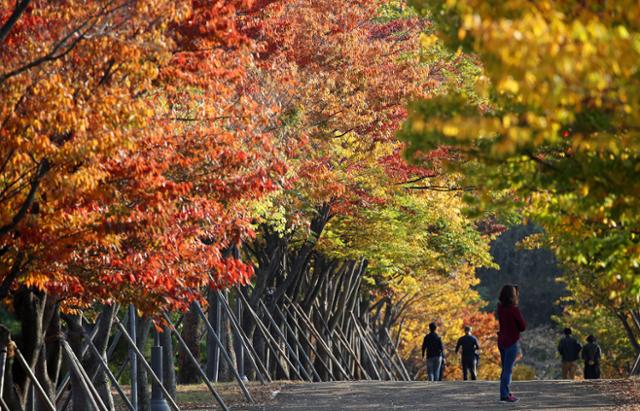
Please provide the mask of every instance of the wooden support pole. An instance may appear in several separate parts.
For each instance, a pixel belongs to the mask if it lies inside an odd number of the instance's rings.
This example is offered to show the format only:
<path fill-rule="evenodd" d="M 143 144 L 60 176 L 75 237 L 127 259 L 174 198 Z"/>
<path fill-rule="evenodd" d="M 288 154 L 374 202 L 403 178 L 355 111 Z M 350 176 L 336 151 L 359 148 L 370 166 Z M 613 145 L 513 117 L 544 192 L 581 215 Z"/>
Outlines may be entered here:
<path fill-rule="evenodd" d="M 336 379 L 333 371 L 320 355 L 315 346 L 314 346 L 306 335 L 306 331 L 300 325 L 297 320 L 294 319 L 294 323 L 295 327 L 299 330 L 300 334 L 313 353 L 316 357 L 322 364 L 329 374 L 331 380 L 335 381 Z M 282 307 L 287 313 L 292 314 L 288 306 Z"/>
<path fill-rule="evenodd" d="M 120 321 L 117 316 L 114 319 L 116 326 L 122 331 L 122 335 L 124 336 L 126 341 L 142 364 L 149 373 L 154 381 L 159 387 L 162 391 L 165 396 L 165 398 L 171 406 L 175 411 L 180 411 L 180 409 L 162 383 L 161 379 L 157 376 L 152 368 L 146 360 L 143 355 L 138 348 L 131 338 L 126 330 Z M 228 409 L 223 407 L 223 409 L 228 410 Z"/>
<path fill-rule="evenodd" d="M 208 320 L 205 314 L 200 306 L 198 302 L 195 302 L 196 311 L 202 318 L 208 333 L 212 336 L 214 340 L 220 349 L 222 354 L 230 368 L 232 368 L 235 377 L 243 392 L 245 396 L 250 402 L 255 403 L 245 385 L 243 380 L 237 370 L 233 369 L 233 363 L 226 349 L 223 347 L 219 337 Z M 259 370 L 256 369 L 256 371 L 261 377 Z"/>
<path fill-rule="evenodd" d="M 322 378 L 320 376 L 317 372 L 311 360 L 302 346 L 299 339 L 295 338 L 296 343 L 299 349 L 298 353 L 301 353 L 305 360 L 310 366 L 312 372 L 317 379 L 318 382 L 322 382 Z M 295 333 L 288 323 L 286 317 L 279 308 L 280 307 L 275 306 L 275 309 L 281 318 L 286 328 L 291 334 L 295 336 Z M 298 355 L 297 357 L 300 364 L 301 368 L 305 368 L 303 364 L 300 363 Z"/>
<path fill-rule="evenodd" d="M 385 333 L 391 345 L 392 349 L 392 353 L 395 357 L 397 360 L 403 371 L 403 373 L 406 379 L 406 381 L 412 381 L 412 379 L 406 368 L 402 359 L 399 354 L 395 344 L 392 339 L 391 336 L 386 328 L 384 328 Z"/>
<path fill-rule="evenodd" d="M 32 381 L 34 386 L 38 389 L 38 391 L 43 398 L 48 408 L 52 411 L 56 411 L 56 409 L 38 380 L 25 359 L 17 347 L 15 349 L 16 356 L 24 369 Z"/>
<path fill-rule="evenodd" d="M 370 351 L 370 347 L 369 347 L 356 319 L 355 315 L 351 311 L 351 317 L 353 320 L 354 327 L 360 339 L 361 344 L 365 351 L 365 352 L 369 358 L 372 368 L 378 380 L 383 380 L 377 368 L 375 360 L 373 355 Z"/>
<path fill-rule="evenodd" d="M 82 386 L 95 409 L 106 411 L 108 410 L 102 399 L 92 383 L 82 365 L 76 356 L 68 342 L 65 340 L 61 340 L 61 344 L 63 351 L 66 355 L 71 371 L 75 374 Z"/>
<path fill-rule="evenodd" d="M 115 386 L 118 393 L 124 402 L 127 407 L 131 411 L 137 411 L 133 406 L 115 377 L 111 371 L 97 348 L 84 330 L 83 331 L 83 335 L 88 342 L 89 347 L 94 354 L 98 360 L 100 366 L 108 376 L 111 381 Z"/>
<path fill-rule="evenodd" d="M 223 293 L 222 294 L 218 289 L 217 293 L 218 297 L 221 302 L 222 307 L 229 318 L 232 326 L 237 332 L 241 337 L 248 352 L 250 361 L 252 362 L 252 366 L 257 370 L 259 365 L 265 372 L 266 378 L 271 381 L 268 371 L 262 362 L 252 345 L 251 342 L 240 326 L 237 322 L 232 312 L 227 300 Z"/>
<path fill-rule="evenodd" d="M 389 355 L 382 345 L 376 339 L 373 331 L 370 327 L 366 327 L 364 330 L 369 341 L 375 351 L 380 359 L 382 364 L 385 365 L 385 368 L 388 373 L 393 379 L 402 381 L 405 378 L 401 370 Z"/>
<path fill-rule="evenodd" d="M 70 375 L 68 371 L 63 378 L 56 391 L 56 395 L 55 399 L 56 403 L 60 398 L 64 392 L 68 385 L 70 380 Z M 95 325 L 89 334 L 91 342 L 95 337 L 98 331 L 97 325 L 96 327 Z M 83 358 L 88 349 L 88 345 L 85 341 L 82 346 L 80 354 Z M 63 411 L 66 407 L 71 397 L 67 397 L 67 399 L 64 404 L 61 408 Z"/>
<path fill-rule="evenodd" d="M 357 355 L 347 341 L 341 329 L 337 328 L 332 331 L 330 331 L 325 319 L 321 316 L 318 308 L 314 305 L 313 307 L 318 315 L 326 331 L 332 335 L 335 334 L 339 341 L 343 347 L 350 355 L 354 361 L 357 366 L 364 375 L 367 380 L 371 380 L 372 379 L 366 370 L 361 363 Z"/>
<path fill-rule="evenodd" d="M 243 294 L 240 291 L 238 294 L 244 304 L 246 309 L 250 313 L 254 320 L 258 329 L 259 329 L 265 340 L 270 351 L 271 351 L 275 358 L 279 356 L 284 359 L 284 360 L 291 369 L 295 368 L 293 364 L 289 360 L 286 355 L 286 354 L 279 345 L 268 330 L 257 313 L 253 309 L 248 302 Z M 302 380 L 301 375 L 296 371 L 298 378 Z M 276 363 L 282 368 L 280 362 L 276 360 Z M 282 370 L 288 373 L 288 370 Z"/>
<path fill-rule="evenodd" d="M 352 380 L 354 376 L 352 376 L 346 372 L 341 363 L 335 356 L 313 324 L 306 314 L 294 303 L 290 304 L 296 311 L 300 317 L 307 326 L 321 346 L 329 356 L 340 372 L 346 380 Z"/>
<path fill-rule="evenodd" d="M 180 345 L 184 348 L 184 352 L 186 352 L 187 356 L 195 367 L 200 377 L 207 387 L 218 403 L 224 410 L 228 410 L 228 408 L 219 394 L 212 385 L 207 377 L 205 372 L 203 371 L 199 362 L 195 357 L 184 340 L 180 334 L 175 328 L 172 323 L 168 315 L 164 313 L 164 317 L 169 325 L 169 329 L 173 332 L 177 339 Z M 254 402 L 250 395 L 246 392 L 247 397 L 250 402 Z M 243 384 L 241 387 L 246 389 Z"/>
<path fill-rule="evenodd" d="M 270 321 L 280 338 L 282 338 L 283 342 L 289 353 L 293 357 L 295 357 L 295 352 L 289 344 L 286 338 L 271 315 L 264 302 L 260 299 L 259 303 L 264 310 L 267 317 Z M 313 378 L 312 378 L 304 367 L 301 367 L 300 371 L 304 374 L 304 378 L 309 382 L 313 382 Z M 296 374 L 302 379 L 303 379 L 301 375 L 296 366 L 292 364 L 293 369 Z M 298 361 L 297 361 L 300 366 L 302 364 Z M 290 359 L 288 363 L 291 363 Z"/>
<path fill-rule="evenodd" d="M 368 330 L 363 327 L 365 326 L 358 324 L 362 332 L 363 337 L 368 345 L 371 352 L 374 356 L 377 361 L 381 366 L 384 372 L 388 377 L 388 379 L 392 381 L 396 380 L 396 376 L 386 362 L 383 354 L 378 350 L 373 338 Z"/>

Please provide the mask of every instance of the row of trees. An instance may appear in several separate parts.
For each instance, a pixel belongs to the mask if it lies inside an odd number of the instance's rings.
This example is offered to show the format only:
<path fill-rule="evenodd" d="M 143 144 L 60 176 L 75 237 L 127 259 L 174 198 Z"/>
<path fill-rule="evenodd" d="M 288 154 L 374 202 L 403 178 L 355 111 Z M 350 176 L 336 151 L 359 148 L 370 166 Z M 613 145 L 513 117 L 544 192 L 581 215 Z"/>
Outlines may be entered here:
<path fill-rule="evenodd" d="M 401 135 L 409 144 L 408 156 L 412 157 L 445 144 L 458 155 L 449 164 L 465 175 L 465 185 L 474 187 L 479 196 L 469 199 L 470 209 L 478 213 L 499 209 L 509 215 L 516 211 L 544 227 L 545 235 L 526 241 L 551 246 L 562 262 L 571 303 L 564 319 L 586 334 L 594 333 L 602 337 L 611 350 L 610 358 L 618 369 L 640 354 L 640 291 L 638 218 L 639 120 L 639 5 L 631 0 L 612 3 L 504 1 L 498 4 L 471 0 L 451 2 L 414 0 L 413 4 L 436 22 L 433 33 L 424 37 L 425 54 L 430 58 L 445 56 L 475 64 L 476 70 L 469 69 L 458 87 L 447 94 L 414 103 Z"/>
<path fill-rule="evenodd" d="M 278 1 L 222 0 L 162 1 L 152 0 L 65 1 L 0 1 L 0 298 L 20 326 L 16 341 L 31 366 L 52 393 L 60 365 L 57 338 L 62 332 L 78 336 L 79 313 L 102 305 L 100 350 L 106 349 L 116 304 L 134 304 L 142 316 L 159 320 L 162 312 L 188 311 L 194 301 L 206 305 L 205 290 L 252 284 L 241 292 L 255 310 L 263 301 L 275 307 L 289 301 L 320 311 L 330 327 L 346 326 L 345 318 L 357 305 L 373 330 L 406 337 L 405 353 L 409 355 L 425 325 L 425 317 L 440 318 L 453 330 L 466 321 L 490 321 L 493 317 L 478 313 L 483 303 L 469 287 L 474 284 L 473 267 L 489 263 L 486 240 L 492 229 L 480 231 L 461 211 L 463 190 L 459 189 L 459 175 L 446 172 L 439 164 L 456 154 L 444 148 L 424 154 L 433 162 L 427 167 L 409 165 L 402 159 L 403 144 L 394 137 L 411 99 L 428 96 L 442 84 L 449 67 L 435 67 L 420 61 L 420 36 L 429 25 L 400 2 L 282 0 Z M 254 317 L 244 315 L 241 327 L 257 346 L 262 345 Z M 455 309 L 424 308 L 424 299 L 455 302 Z M 26 403 L 27 376 L 15 379 L 22 406 Z M 199 321 L 185 318 L 185 337 L 193 335 Z M 79 356 L 79 340 L 71 344 Z M 420 364 L 413 350 L 415 372 Z"/>

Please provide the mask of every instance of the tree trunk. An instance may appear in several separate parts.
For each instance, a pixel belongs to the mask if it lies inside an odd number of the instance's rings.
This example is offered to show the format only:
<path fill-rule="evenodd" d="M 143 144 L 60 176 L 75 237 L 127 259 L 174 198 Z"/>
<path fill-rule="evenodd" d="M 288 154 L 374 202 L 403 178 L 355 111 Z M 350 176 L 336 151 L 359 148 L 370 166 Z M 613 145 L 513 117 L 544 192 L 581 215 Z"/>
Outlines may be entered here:
<path fill-rule="evenodd" d="M 194 384 L 199 382 L 199 374 L 195 366 L 191 361 L 185 350 L 188 348 L 196 359 L 200 359 L 199 338 L 199 332 L 200 318 L 197 312 L 192 306 L 185 314 L 183 322 L 183 326 L 181 334 L 187 346 L 187 348 L 180 345 L 178 352 L 178 363 L 179 369 L 177 379 L 180 384 Z"/>
<path fill-rule="evenodd" d="M 232 364 L 237 364 L 235 351 L 232 337 L 233 333 L 231 328 L 231 324 L 230 320 L 227 315 L 224 315 L 223 318 L 221 330 L 222 334 L 220 337 L 221 340 L 229 354 Z M 220 381 L 229 381 L 233 379 L 233 374 L 228 363 L 225 361 L 220 362 Z"/>
<path fill-rule="evenodd" d="M 176 399 L 176 385 L 175 362 L 175 357 L 173 347 L 173 340 L 171 332 L 169 328 L 165 326 L 160 336 L 161 342 L 163 349 L 163 383 L 173 399 Z"/>
<path fill-rule="evenodd" d="M 100 358 L 95 357 L 93 350 L 89 349 L 86 356 L 82 361 L 83 366 L 92 380 L 103 402 L 110 410 L 114 410 L 114 404 L 111 389 L 111 383 L 107 375 L 100 364 Z M 100 317 L 96 325 L 98 328 L 94 340 L 94 344 L 101 356 L 103 361 L 107 361 L 106 351 L 108 347 L 109 337 L 111 333 L 113 321 L 116 311 L 115 305 L 106 305 L 102 308 Z"/>
<path fill-rule="evenodd" d="M 146 369 L 139 360 L 137 385 L 138 387 L 138 411 L 150 411 L 150 392 L 148 378 L 148 374 Z M 137 340 L 137 346 L 141 353 L 145 354 L 145 348 L 149 335 L 152 324 L 151 320 L 146 317 L 142 318 L 138 317 L 136 330 Z"/>
<path fill-rule="evenodd" d="M 14 306 L 16 317 L 21 322 L 21 333 L 17 345 L 30 367 L 35 373 L 48 396 L 52 400 L 55 390 L 47 372 L 46 361 L 46 355 L 44 345 L 44 335 L 57 306 L 48 299 L 46 294 L 31 288 L 21 287 L 14 295 Z M 20 401 L 23 408 L 27 405 L 28 397 L 27 393 L 31 384 L 25 372 L 20 365 L 14 363 L 14 380 L 23 396 Z M 36 404 L 41 404 L 44 400 L 39 392 L 36 395 Z"/>
<path fill-rule="evenodd" d="M 616 316 L 620 319 L 630 342 L 636 353 L 636 354 L 640 354 L 640 344 L 633 331 L 628 321 L 626 313 L 622 312 L 616 312 Z"/>
<path fill-rule="evenodd" d="M 70 371 L 71 401 L 71 409 L 74 411 L 95 411 L 87 393 L 86 392 L 82 383 L 82 379 L 72 371 Z M 81 358 L 83 336 L 81 320 L 80 316 L 74 315 L 62 315 L 67 325 L 67 338 L 72 350 L 79 359 Z M 72 370 L 72 366 L 67 366 L 67 369 Z"/>
<path fill-rule="evenodd" d="M 0 352 L 6 352 L 6 358 L 4 376 L 4 389 L 2 398 L 12 411 L 22 411 L 23 408 L 21 404 L 19 393 L 16 391 L 16 387 L 14 383 L 13 372 L 13 366 L 15 354 L 15 350 L 9 344 L 11 340 L 10 330 L 0 323 Z"/>

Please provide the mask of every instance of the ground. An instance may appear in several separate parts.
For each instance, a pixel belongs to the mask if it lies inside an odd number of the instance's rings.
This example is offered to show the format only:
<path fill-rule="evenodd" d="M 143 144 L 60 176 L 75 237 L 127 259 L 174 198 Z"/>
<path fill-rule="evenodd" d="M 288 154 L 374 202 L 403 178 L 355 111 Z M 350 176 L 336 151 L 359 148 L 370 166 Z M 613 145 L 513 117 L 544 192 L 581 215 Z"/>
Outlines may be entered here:
<path fill-rule="evenodd" d="M 516 404 L 505 404 L 498 401 L 498 383 L 493 381 L 479 381 L 475 382 L 445 382 L 439 383 L 417 382 L 361 382 L 308 384 L 285 387 L 283 391 L 277 395 L 274 403 L 246 409 L 253 411 L 295 411 L 299 410 L 314 411 L 332 411 L 343 410 L 356 411 L 379 410 L 399 410 L 403 411 L 434 410 L 494 410 L 502 408 L 513 410 L 611 410 L 618 409 L 620 404 L 616 402 L 616 397 L 607 395 L 605 390 L 599 390 L 599 383 L 556 381 L 536 381 L 514 382 L 512 390 L 522 400 Z"/>
<path fill-rule="evenodd" d="M 216 388 L 233 411 L 350 411 L 389 410 L 410 411 L 501 410 L 575 410 L 579 411 L 608 410 L 640 411 L 640 382 L 636 380 L 603 380 L 594 382 L 545 380 L 541 381 L 518 381 L 513 383 L 512 390 L 521 400 L 518 404 L 505 404 L 498 401 L 498 383 L 494 381 L 483 381 L 471 382 L 452 381 L 436 383 L 421 382 L 381 382 L 377 381 L 341 382 L 307 384 L 284 382 L 276 382 L 265 385 L 253 382 L 247 386 L 258 405 L 247 404 L 236 384 L 228 383 L 216 384 Z M 179 387 L 178 402 L 183 411 L 208 410 L 219 410 L 204 384 Z"/>

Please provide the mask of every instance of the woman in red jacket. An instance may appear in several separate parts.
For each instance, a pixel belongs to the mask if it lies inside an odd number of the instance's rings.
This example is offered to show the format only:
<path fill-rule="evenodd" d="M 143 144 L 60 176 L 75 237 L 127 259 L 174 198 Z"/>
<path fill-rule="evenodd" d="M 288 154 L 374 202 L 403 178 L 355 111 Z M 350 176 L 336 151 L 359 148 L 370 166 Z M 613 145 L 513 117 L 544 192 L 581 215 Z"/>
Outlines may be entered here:
<path fill-rule="evenodd" d="M 499 322 L 498 342 L 498 346 L 501 356 L 501 360 L 502 370 L 500 380 L 500 401 L 509 402 L 516 402 L 519 400 L 510 393 L 509 386 L 511 382 L 513 369 L 519 350 L 518 343 L 520 332 L 524 331 L 526 327 L 525 321 L 518 307 L 518 302 L 519 292 L 517 286 L 507 284 L 503 286 L 500 293 L 497 314 Z"/>

